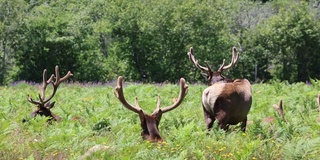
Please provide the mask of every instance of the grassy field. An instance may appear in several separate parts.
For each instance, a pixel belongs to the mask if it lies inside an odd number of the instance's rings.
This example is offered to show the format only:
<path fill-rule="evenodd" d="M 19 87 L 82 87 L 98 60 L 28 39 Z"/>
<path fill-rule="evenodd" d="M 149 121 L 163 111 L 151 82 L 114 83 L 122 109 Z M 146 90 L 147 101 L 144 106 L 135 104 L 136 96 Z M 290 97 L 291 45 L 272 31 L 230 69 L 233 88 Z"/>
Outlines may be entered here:
<path fill-rule="evenodd" d="M 27 94 L 36 99 L 39 92 L 38 84 L 29 84 L 21 82 L 7 86 L 0 86 L 0 159 L 14 160 L 19 159 L 133 159 L 248 159 L 318 159 L 320 152 L 320 128 L 318 106 L 316 102 L 316 98 L 320 90 L 320 82 L 314 80 L 310 86 L 303 83 L 291 84 L 276 82 L 269 84 L 254 84 L 252 89 L 253 93 L 253 103 L 248 118 L 249 122 L 246 133 L 239 131 L 239 126 L 231 127 L 227 133 L 217 128 L 207 133 L 205 126 L 201 104 L 201 95 L 206 86 L 197 84 L 189 84 L 189 91 L 185 99 L 179 107 L 163 115 L 159 128 L 160 133 L 166 142 L 161 143 L 152 143 L 142 140 L 140 135 L 141 131 L 139 118 L 137 114 L 123 107 L 113 93 L 116 83 L 102 84 L 61 84 L 53 100 L 57 102 L 51 111 L 63 118 L 61 122 L 48 125 L 44 116 L 31 119 L 26 123 L 21 123 L 36 107 L 27 101 Z M 130 103 L 134 103 L 134 97 L 138 96 L 140 105 L 146 112 L 151 113 L 155 109 L 158 95 L 162 98 L 162 107 L 173 104 L 173 99 L 178 96 L 180 86 L 168 84 L 141 84 L 124 82 L 124 95 Z M 272 105 L 278 103 L 279 99 L 283 99 L 286 122 L 280 119 Z M 264 120 L 269 117 L 273 117 L 275 121 L 269 122 Z M 49 94 L 51 88 L 47 88 Z"/>

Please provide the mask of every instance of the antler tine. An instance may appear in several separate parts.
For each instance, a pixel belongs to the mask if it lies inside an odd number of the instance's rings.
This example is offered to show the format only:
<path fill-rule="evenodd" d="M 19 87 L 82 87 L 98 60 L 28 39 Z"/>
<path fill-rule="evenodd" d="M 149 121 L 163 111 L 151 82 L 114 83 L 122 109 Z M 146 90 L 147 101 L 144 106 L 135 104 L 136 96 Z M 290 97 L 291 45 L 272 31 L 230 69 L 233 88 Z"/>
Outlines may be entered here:
<path fill-rule="evenodd" d="M 115 91 L 114 93 L 115 95 L 124 106 L 128 109 L 134 112 L 139 114 L 140 110 L 141 111 L 143 110 L 139 107 L 137 97 L 136 100 L 136 106 L 133 106 L 126 101 L 124 97 L 122 83 L 123 79 L 122 76 L 119 76 L 117 80 L 117 86 L 115 87 Z"/>
<path fill-rule="evenodd" d="M 163 113 L 170 111 L 174 109 L 180 105 L 186 95 L 188 91 L 188 85 L 186 83 L 184 78 L 181 78 L 180 81 L 180 91 L 179 96 L 175 103 L 173 105 L 169 106 L 166 107 L 161 109 Z M 153 113 L 154 114 L 156 111 Z"/>
<path fill-rule="evenodd" d="M 45 100 L 42 101 L 45 103 L 46 103 L 52 99 L 56 92 L 58 87 L 59 87 L 60 83 L 64 81 L 73 76 L 73 75 L 69 70 L 68 73 L 62 78 L 60 78 L 59 69 L 59 68 L 57 65 L 55 68 L 55 76 L 53 74 L 47 82 L 49 82 L 49 80 L 53 81 L 54 77 L 55 78 L 55 82 L 53 82 L 53 91 L 51 95 Z"/>
<path fill-rule="evenodd" d="M 42 94 L 43 95 L 39 98 L 43 100 L 45 99 L 45 91 L 48 84 L 53 82 L 54 77 L 55 78 L 53 74 L 51 76 L 47 81 L 47 71 L 48 70 L 44 69 L 43 74 L 43 81 L 41 90 Z"/>
<path fill-rule="evenodd" d="M 73 75 L 69 70 L 67 73 L 64 77 L 60 78 L 59 69 L 59 68 L 57 65 L 55 68 L 56 79 L 54 83 L 55 86 L 57 86 L 62 82 L 73 76 Z"/>
<path fill-rule="evenodd" d="M 159 95 L 158 97 L 157 104 L 156 108 L 152 114 L 150 115 L 153 115 L 157 113 L 159 113 L 160 109 L 161 109 L 160 106 L 161 102 L 160 104 L 161 99 Z"/>
<path fill-rule="evenodd" d="M 35 101 L 29 96 L 31 95 L 27 95 L 27 100 L 32 103 L 36 105 L 40 105 L 41 104 L 40 101 Z M 39 95 L 39 97 L 40 97 L 40 96 Z"/>
<path fill-rule="evenodd" d="M 193 47 L 190 47 L 190 51 L 187 53 L 191 62 L 199 69 L 203 71 L 208 72 L 211 70 L 209 67 L 205 67 L 201 66 L 198 62 L 199 61 L 195 59 L 194 54 Z"/>
<path fill-rule="evenodd" d="M 157 107 L 156 105 L 156 110 L 159 110 L 160 108 L 161 101 L 160 103 L 161 100 L 161 97 L 159 96 L 158 95 Z"/>
<path fill-rule="evenodd" d="M 218 70 L 218 72 L 222 72 L 223 70 L 223 68 L 225 64 L 225 59 L 223 59 L 223 63 L 221 65 Z"/>
<path fill-rule="evenodd" d="M 43 71 L 43 83 L 41 89 L 41 96 L 39 93 L 39 101 L 36 101 L 31 98 L 30 95 L 27 95 L 27 100 L 32 103 L 38 105 L 39 105 L 43 104 L 43 100 L 45 97 L 45 92 L 47 85 L 53 81 L 54 77 L 54 75 L 50 75 L 52 76 L 47 80 L 46 81 L 47 75 L 47 71 L 45 68 Z"/>
<path fill-rule="evenodd" d="M 221 71 L 226 70 L 230 68 L 235 65 L 235 64 L 238 60 L 239 57 L 237 51 L 236 47 L 233 47 L 232 52 L 232 57 L 231 61 L 229 65 L 225 66 L 221 65 L 223 66 Z M 224 65 L 224 62 L 223 63 Z"/>

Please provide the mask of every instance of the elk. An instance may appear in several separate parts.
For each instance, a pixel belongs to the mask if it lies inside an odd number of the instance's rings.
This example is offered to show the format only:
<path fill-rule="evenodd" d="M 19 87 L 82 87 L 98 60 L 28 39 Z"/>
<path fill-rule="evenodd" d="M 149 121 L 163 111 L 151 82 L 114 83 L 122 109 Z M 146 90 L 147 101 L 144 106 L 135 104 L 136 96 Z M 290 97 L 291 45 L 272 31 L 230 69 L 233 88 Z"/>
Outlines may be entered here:
<path fill-rule="evenodd" d="M 282 121 L 286 122 L 286 119 L 284 117 L 283 102 L 281 98 L 279 101 L 279 104 L 273 104 L 273 108 L 278 112 L 279 116 Z M 263 119 L 265 120 L 262 121 L 269 123 L 273 122 L 275 119 L 274 117 L 269 116 Z"/>
<path fill-rule="evenodd" d="M 52 113 L 50 109 L 54 107 L 55 102 L 51 103 L 49 102 L 54 96 L 61 82 L 63 82 L 73 76 L 73 75 L 69 70 L 68 72 L 64 77 L 60 78 L 59 69 L 59 68 L 57 65 L 55 68 L 55 76 L 53 73 L 51 76 L 47 81 L 47 71 L 48 70 L 44 69 L 43 74 L 43 81 L 41 89 L 41 96 L 39 93 L 39 100 L 37 101 L 33 99 L 28 95 L 27 98 L 27 100 L 33 104 L 37 105 L 37 110 L 36 110 L 33 112 L 31 114 L 32 117 L 36 117 L 37 115 L 49 117 L 48 121 L 52 122 L 50 121 L 54 120 L 55 121 L 59 121 L 62 119 L 61 118 L 53 113 Z M 46 98 L 45 95 L 46 91 L 45 91 L 49 83 L 51 83 L 53 87 L 53 90 L 50 96 Z"/>
<path fill-rule="evenodd" d="M 122 84 L 123 79 L 120 75 L 117 80 L 117 86 L 115 87 L 115 91 L 114 93 L 115 95 L 123 105 L 123 106 L 132 111 L 138 114 L 139 116 L 142 130 L 141 135 L 143 139 L 152 142 L 159 142 L 163 141 L 163 139 L 160 134 L 159 131 L 158 126 L 160 122 L 163 113 L 165 113 L 174 109 L 178 107 L 182 102 L 188 91 L 188 86 L 186 83 L 184 78 L 180 78 L 180 92 L 178 97 L 172 105 L 164 107 L 165 108 L 160 108 L 160 96 L 158 96 L 158 100 L 157 103 L 156 108 L 152 114 L 148 114 L 139 107 L 137 96 L 135 99 L 135 105 L 129 104 L 126 100 L 124 96 Z"/>
<path fill-rule="evenodd" d="M 284 117 L 283 102 L 281 98 L 279 101 L 279 105 L 275 104 L 273 104 L 273 108 L 276 109 L 280 117 L 283 121 L 286 121 Z"/>
<path fill-rule="evenodd" d="M 223 71 L 231 68 L 237 62 L 239 57 L 237 53 L 237 49 L 233 46 L 232 53 L 232 58 L 230 63 L 226 67 L 224 59 L 219 69 L 215 72 L 210 68 L 207 62 L 205 61 L 206 67 L 200 65 L 194 56 L 194 51 L 192 47 L 191 47 L 189 52 L 187 53 L 191 62 L 199 69 L 204 72 L 208 82 L 208 87 L 203 91 L 202 98 L 202 105 L 204 113 L 204 117 L 207 129 L 210 130 L 212 127 L 215 120 L 217 120 L 218 124 L 221 129 L 228 130 L 229 125 L 235 125 L 241 122 L 241 130 L 245 132 L 247 120 L 247 116 L 251 107 L 252 101 L 251 86 L 250 82 L 246 79 L 237 79 L 233 80 L 222 75 Z"/>

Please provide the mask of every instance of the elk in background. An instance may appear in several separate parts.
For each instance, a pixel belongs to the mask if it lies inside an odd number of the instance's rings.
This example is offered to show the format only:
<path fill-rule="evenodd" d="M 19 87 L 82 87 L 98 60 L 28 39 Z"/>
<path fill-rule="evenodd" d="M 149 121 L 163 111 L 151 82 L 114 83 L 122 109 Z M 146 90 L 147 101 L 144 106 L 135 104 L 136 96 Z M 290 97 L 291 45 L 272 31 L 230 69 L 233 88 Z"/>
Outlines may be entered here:
<path fill-rule="evenodd" d="M 273 104 L 274 109 L 276 109 L 280 117 L 283 121 L 286 121 L 284 117 L 283 102 L 281 98 L 279 101 L 279 105 L 275 104 Z"/>
<path fill-rule="evenodd" d="M 143 139 L 143 140 L 147 140 L 153 142 L 163 141 L 163 139 L 160 135 L 158 127 L 159 124 L 163 113 L 165 113 L 174 109 L 180 105 L 186 95 L 188 90 L 188 86 L 186 83 L 184 78 L 180 78 L 180 91 L 178 99 L 171 105 L 163 108 L 160 108 L 160 96 L 158 96 L 158 100 L 155 111 L 150 115 L 144 112 L 140 107 L 138 103 L 138 100 L 139 99 L 135 98 L 135 105 L 132 105 L 127 102 L 124 96 L 123 91 L 122 83 L 123 79 L 120 75 L 117 81 L 117 86 L 116 86 L 114 94 L 124 106 L 125 107 L 130 110 L 138 114 L 140 119 L 142 130 L 141 135 Z"/>
<path fill-rule="evenodd" d="M 28 94 L 27 99 L 27 100 L 33 104 L 37 105 L 37 107 L 38 109 L 31 113 L 31 116 L 34 117 L 38 115 L 43 116 L 49 117 L 48 121 L 52 121 L 52 120 L 56 121 L 60 121 L 62 119 L 61 118 L 53 113 L 52 113 L 50 109 L 54 107 L 55 102 L 51 103 L 49 102 L 54 96 L 61 82 L 65 81 L 74 75 L 69 71 L 68 72 L 64 77 L 60 78 L 59 72 L 59 68 L 57 65 L 55 68 L 55 75 L 52 74 L 50 78 L 47 81 L 47 71 L 48 70 L 44 69 L 43 74 L 43 83 L 41 89 L 41 96 L 39 93 L 39 100 L 37 101 L 33 100 Z M 45 98 L 45 91 L 47 87 L 48 84 L 50 84 L 50 82 L 53 86 L 53 91 L 49 97 Z"/>
<path fill-rule="evenodd" d="M 265 117 L 262 121 L 264 123 L 268 125 L 269 126 L 268 131 L 273 134 L 273 138 L 276 139 L 279 135 L 279 130 L 278 132 L 275 128 L 276 124 L 275 126 L 275 121 L 287 123 L 287 122 L 284 116 L 283 103 L 282 99 L 280 99 L 278 104 L 273 104 L 273 108 L 278 112 L 279 118 L 272 116 Z M 259 134 L 258 137 L 260 137 L 263 135 Z"/>
<path fill-rule="evenodd" d="M 225 59 L 219 69 L 215 73 L 209 66 L 205 61 L 206 67 L 200 65 L 194 56 L 194 51 L 192 47 L 191 47 L 189 52 L 187 53 L 191 62 L 199 69 L 205 73 L 208 83 L 208 87 L 203 91 L 202 100 L 202 104 L 204 113 L 204 117 L 207 128 L 209 130 L 211 129 L 215 120 L 217 120 L 220 128 L 226 130 L 228 129 L 229 125 L 235 125 L 241 122 L 241 130 L 244 131 L 246 130 L 247 119 L 247 115 L 251 107 L 252 102 L 251 83 L 246 79 L 239 79 L 233 80 L 222 75 L 223 71 L 231 68 L 237 62 L 239 57 L 237 53 L 237 49 L 233 46 L 232 52 L 232 56 L 231 63 L 225 66 Z"/>
<path fill-rule="evenodd" d="M 275 104 L 273 104 L 273 108 L 276 110 L 277 110 L 278 113 L 281 120 L 285 122 L 286 122 L 286 119 L 284 117 L 283 102 L 281 98 L 279 101 L 279 105 Z M 269 123 L 274 122 L 275 118 L 276 117 L 269 116 L 265 118 L 264 117 L 263 122 Z"/>

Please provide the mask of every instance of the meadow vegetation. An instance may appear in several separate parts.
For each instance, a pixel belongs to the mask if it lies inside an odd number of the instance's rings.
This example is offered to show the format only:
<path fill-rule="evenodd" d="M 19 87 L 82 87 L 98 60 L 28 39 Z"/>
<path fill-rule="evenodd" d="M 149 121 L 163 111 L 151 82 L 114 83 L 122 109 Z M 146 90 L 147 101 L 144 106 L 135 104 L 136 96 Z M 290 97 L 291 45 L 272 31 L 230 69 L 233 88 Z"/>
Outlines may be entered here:
<path fill-rule="evenodd" d="M 61 122 L 48 125 L 45 117 L 29 118 L 28 123 L 22 123 L 22 119 L 26 118 L 36 107 L 27 101 L 28 93 L 32 97 L 37 97 L 39 85 L 22 82 L 0 87 L 0 159 L 253 159 L 317 159 L 320 152 L 320 125 L 318 121 L 319 114 L 316 99 L 320 89 L 320 81 L 312 80 L 310 85 L 303 83 L 290 84 L 276 81 L 266 84 L 254 84 L 252 89 L 253 93 L 253 102 L 251 110 L 248 116 L 248 124 L 246 133 L 241 132 L 239 126 L 233 126 L 227 133 L 217 128 L 217 124 L 211 132 L 206 131 L 201 104 L 201 95 L 206 86 L 201 84 L 189 84 L 189 92 L 180 106 L 174 110 L 164 114 L 159 127 L 160 133 L 166 142 L 161 143 L 151 143 L 147 141 L 143 141 L 140 135 L 141 129 L 138 115 L 123 107 L 121 103 L 115 97 L 113 91 L 117 83 L 113 82 L 106 84 L 61 84 L 53 100 L 56 104 L 52 111 L 63 118 Z M 179 92 L 179 86 L 172 84 L 145 84 L 124 82 L 124 89 L 125 97 L 129 102 L 134 103 L 134 97 L 138 96 L 140 106 L 147 112 L 151 113 L 155 108 L 158 94 L 162 97 L 162 106 L 170 105 Z M 286 122 L 282 120 L 272 106 L 278 103 L 279 99 L 283 99 Z M 274 117 L 274 121 L 270 122 L 263 121 L 267 117 Z M 96 148 L 95 152 L 89 152 L 92 147 Z"/>

